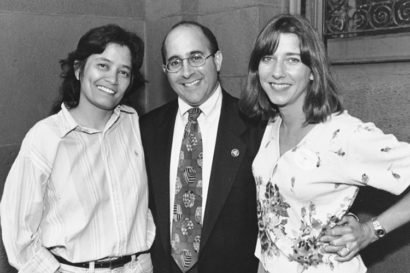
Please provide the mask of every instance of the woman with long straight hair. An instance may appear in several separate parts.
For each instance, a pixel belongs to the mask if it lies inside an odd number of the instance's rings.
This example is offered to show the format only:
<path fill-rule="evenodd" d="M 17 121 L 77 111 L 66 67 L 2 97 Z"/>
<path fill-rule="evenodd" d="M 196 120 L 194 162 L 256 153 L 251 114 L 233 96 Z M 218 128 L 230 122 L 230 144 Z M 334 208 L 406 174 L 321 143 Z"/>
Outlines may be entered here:
<path fill-rule="evenodd" d="M 253 169 L 257 190 L 257 206 L 259 233 L 255 253 L 260 261 L 259 272 L 285 273 L 361 273 L 367 271 L 357 251 L 410 220 L 410 194 L 406 194 L 399 202 L 372 220 L 364 223 L 351 220 L 347 221 L 345 216 L 354 201 L 360 186 L 370 186 L 396 194 L 402 193 L 410 184 L 410 144 L 398 141 L 393 135 L 386 135 L 372 123 L 365 123 L 349 114 L 343 107 L 327 63 L 324 48 L 318 34 L 306 19 L 291 15 L 279 15 L 270 20 L 258 36 L 250 58 L 247 85 L 241 101 L 241 108 L 249 117 L 268 121 L 261 145 L 253 163 Z M 339 235 L 329 232 L 333 227 L 338 228 Z"/>

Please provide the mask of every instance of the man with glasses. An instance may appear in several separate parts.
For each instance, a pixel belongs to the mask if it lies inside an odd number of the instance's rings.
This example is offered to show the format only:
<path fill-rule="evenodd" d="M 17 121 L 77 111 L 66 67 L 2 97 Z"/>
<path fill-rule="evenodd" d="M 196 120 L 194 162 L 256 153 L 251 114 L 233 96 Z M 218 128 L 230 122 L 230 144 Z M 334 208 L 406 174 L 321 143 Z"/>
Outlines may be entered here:
<path fill-rule="evenodd" d="M 215 37 L 208 28 L 195 22 L 182 21 L 172 27 L 163 41 L 162 47 L 163 69 L 173 90 L 179 95 L 177 99 L 143 116 L 140 121 L 150 189 L 150 205 L 157 228 L 156 236 L 151 252 L 155 273 L 179 273 L 183 272 L 218 273 L 255 273 L 257 269 L 257 261 L 254 256 L 257 232 L 255 185 L 251 170 L 251 164 L 260 140 L 259 130 L 249 129 L 252 125 L 240 117 L 237 105 L 237 100 L 221 88 L 218 78 L 223 58 Z"/>

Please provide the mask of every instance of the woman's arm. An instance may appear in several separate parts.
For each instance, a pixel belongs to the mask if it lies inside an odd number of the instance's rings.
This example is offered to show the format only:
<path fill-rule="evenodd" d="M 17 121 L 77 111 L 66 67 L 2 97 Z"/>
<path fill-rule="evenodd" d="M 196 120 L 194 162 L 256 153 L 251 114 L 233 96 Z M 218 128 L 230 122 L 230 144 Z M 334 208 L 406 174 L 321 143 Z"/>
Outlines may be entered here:
<path fill-rule="evenodd" d="M 332 229 L 328 230 L 322 238 L 321 236 L 321 241 L 330 244 L 324 248 L 326 252 L 333 253 L 338 253 L 340 257 L 336 257 L 336 260 L 341 261 L 347 261 L 353 258 L 358 252 L 366 247 L 371 243 L 379 239 L 373 225 L 372 220 L 362 223 L 358 222 L 354 217 L 345 216 L 339 224 Z M 394 230 L 410 221 L 410 191 L 408 191 L 398 202 L 382 213 L 376 218 L 383 228 L 388 233 Z"/>
<path fill-rule="evenodd" d="M 1 202 L 1 220 L 2 234 L 4 245 L 10 264 L 19 270 L 20 273 L 54 272 L 59 268 L 59 263 L 49 251 L 42 244 L 40 238 L 41 232 L 40 227 L 40 223 L 43 216 L 44 205 L 43 198 L 45 198 L 46 184 L 48 177 L 45 172 L 40 168 L 41 164 L 37 164 L 26 151 L 20 151 L 7 177 Z"/>

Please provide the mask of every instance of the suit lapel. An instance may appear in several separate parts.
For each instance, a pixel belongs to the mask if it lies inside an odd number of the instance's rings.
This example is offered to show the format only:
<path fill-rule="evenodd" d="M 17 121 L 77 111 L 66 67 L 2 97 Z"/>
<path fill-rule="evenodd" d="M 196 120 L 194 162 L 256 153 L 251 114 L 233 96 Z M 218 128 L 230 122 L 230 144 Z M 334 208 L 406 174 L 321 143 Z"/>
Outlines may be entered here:
<path fill-rule="evenodd" d="M 168 252 L 170 247 L 170 196 L 169 174 L 170 168 L 170 163 L 173 133 L 176 115 L 178 107 L 177 101 L 174 102 L 163 113 L 163 115 L 158 123 L 158 127 L 155 144 L 157 145 L 153 156 L 156 160 L 155 168 L 152 169 L 156 174 L 157 179 L 153 183 L 155 195 L 155 203 L 158 215 L 157 220 L 157 227 L 161 235 L 161 241 L 166 252 Z"/>
<path fill-rule="evenodd" d="M 236 103 L 230 95 L 223 91 L 223 99 L 221 112 L 212 166 L 208 192 L 204 220 L 200 246 L 201 250 L 205 246 L 219 215 L 222 208 L 234 182 L 237 171 L 241 163 L 246 151 L 246 145 L 239 136 L 247 129 L 245 125 L 238 115 L 237 108 L 234 104 Z"/>

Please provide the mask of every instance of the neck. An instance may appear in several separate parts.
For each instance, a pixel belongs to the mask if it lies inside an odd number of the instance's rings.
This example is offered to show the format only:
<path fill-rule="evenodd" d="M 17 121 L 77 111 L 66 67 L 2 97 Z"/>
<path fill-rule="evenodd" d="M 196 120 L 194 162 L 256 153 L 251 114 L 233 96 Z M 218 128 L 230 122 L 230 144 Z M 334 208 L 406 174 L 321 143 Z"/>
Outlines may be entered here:
<path fill-rule="evenodd" d="M 113 112 L 112 110 L 110 111 L 103 110 L 97 109 L 99 110 L 91 109 L 93 110 L 87 109 L 83 109 L 77 106 L 76 108 L 70 110 L 70 112 L 77 123 L 82 126 L 99 130 L 103 130 L 104 129 L 106 124 L 110 118 Z"/>
<path fill-rule="evenodd" d="M 306 118 L 305 113 L 304 113 L 302 108 L 298 108 L 296 109 L 280 109 L 280 115 L 282 119 L 282 127 L 286 128 L 289 132 L 290 131 L 298 130 L 305 127 L 305 122 Z"/>
<path fill-rule="evenodd" d="M 280 115 L 282 119 L 280 127 L 279 136 L 280 154 L 283 155 L 287 151 L 297 146 L 301 141 L 308 133 L 314 126 L 313 124 L 305 124 L 305 115 L 301 107 L 296 110 L 292 111 L 280 111 Z"/>

